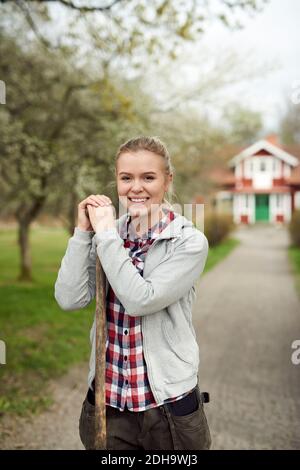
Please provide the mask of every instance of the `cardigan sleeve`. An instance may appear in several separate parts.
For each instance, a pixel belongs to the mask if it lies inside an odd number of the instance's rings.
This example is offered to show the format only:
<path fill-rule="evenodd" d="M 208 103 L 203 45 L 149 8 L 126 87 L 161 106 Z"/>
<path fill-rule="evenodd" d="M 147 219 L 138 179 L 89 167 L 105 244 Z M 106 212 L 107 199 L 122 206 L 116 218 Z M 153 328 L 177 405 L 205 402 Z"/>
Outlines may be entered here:
<path fill-rule="evenodd" d="M 83 308 L 88 305 L 95 296 L 96 268 L 96 253 L 93 247 L 93 240 L 94 232 L 86 232 L 81 230 L 76 227 L 73 235 L 69 240 L 65 255 L 62 260 L 55 285 L 54 294 L 56 301 L 63 310 L 75 310 Z"/>
<path fill-rule="evenodd" d="M 162 261 L 153 269 L 148 277 L 142 277 L 132 262 L 123 245 L 123 241 L 119 236 L 116 229 L 111 229 L 95 235 L 97 246 L 97 252 L 108 280 L 112 288 L 129 315 L 134 316 L 141 316 L 154 313 L 177 301 L 192 287 L 203 271 L 208 253 L 208 241 L 204 234 L 196 229 L 188 236 L 182 239 L 176 244 L 172 256 Z"/>

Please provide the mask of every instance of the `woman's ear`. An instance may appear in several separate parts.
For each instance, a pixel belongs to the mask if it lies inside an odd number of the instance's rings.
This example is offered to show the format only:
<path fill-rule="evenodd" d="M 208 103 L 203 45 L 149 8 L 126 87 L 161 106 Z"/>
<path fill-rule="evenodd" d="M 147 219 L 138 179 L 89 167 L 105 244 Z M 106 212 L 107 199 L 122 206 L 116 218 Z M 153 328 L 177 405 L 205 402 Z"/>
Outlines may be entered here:
<path fill-rule="evenodd" d="M 167 192 L 168 189 L 173 180 L 173 173 L 168 174 L 166 175 L 165 184 L 165 191 Z"/>

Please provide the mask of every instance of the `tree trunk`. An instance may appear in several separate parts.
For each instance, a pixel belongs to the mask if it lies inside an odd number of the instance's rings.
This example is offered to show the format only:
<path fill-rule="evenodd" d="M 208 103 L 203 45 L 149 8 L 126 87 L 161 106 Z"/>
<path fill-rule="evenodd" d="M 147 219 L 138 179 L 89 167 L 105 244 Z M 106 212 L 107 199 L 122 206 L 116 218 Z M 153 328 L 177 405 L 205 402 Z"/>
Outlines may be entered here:
<path fill-rule="evenodd" d="M 18 280 L 27 281 L 32 281 L 32 270 L 31 253 L 29 241 L 29 232 L 30 224 L 23 221 L 18 221 L 18 242 L 20 247 L 21 259 L 21 263 L 20 267 L 21 269 L 20 274 Z"/>
<path fill-rule="evenodd" d="M 43 195 L 37 198 L 32 203 L 29 207 L 21 203 L 15 212 L 15 216 L 18 222 L 18 241 L 20 249 L 21 260 L 19 280 L 32 281 L 32 270 L 31 251 L 29 241 L 29 231 L 31 223 L 35 220 L 42 208 L 45 202 L 46 197 L 44 193 Z M 47 183 L 47 179 L 48 178 L 44 177 L 41 182 L 41 186 L 44 191 Z"/>

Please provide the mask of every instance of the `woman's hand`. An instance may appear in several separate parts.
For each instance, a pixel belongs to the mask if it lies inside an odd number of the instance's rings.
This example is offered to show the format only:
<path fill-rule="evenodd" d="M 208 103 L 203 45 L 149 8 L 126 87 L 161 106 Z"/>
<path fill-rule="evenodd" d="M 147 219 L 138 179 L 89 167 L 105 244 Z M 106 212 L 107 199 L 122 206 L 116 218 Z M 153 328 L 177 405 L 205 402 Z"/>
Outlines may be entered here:
<path fill-rule="evenodd" d="M 101 204 L 97 207 L 90 205 L 87 206 L 90 221 L 94 231 L 98 234 L 103 231 L 108 229 L 115 228 L 115 213 L 114 206 L 110 203 L 104 203 L 106 204 Z"/>
<path fill-rule="evenodd" d="M 112 204 L 110 199 L 104 195 L 90 195 L 85 199 L 78 204 L 78 216 L 77 227 L 84 231 L 95 231 L 95 228 L 91 222 L 90 217 L 89 208 L 95 209 L 98 207 L 107 207 L 108 204 Z M 95 222 L 94 213 L 91 214 Z"/>

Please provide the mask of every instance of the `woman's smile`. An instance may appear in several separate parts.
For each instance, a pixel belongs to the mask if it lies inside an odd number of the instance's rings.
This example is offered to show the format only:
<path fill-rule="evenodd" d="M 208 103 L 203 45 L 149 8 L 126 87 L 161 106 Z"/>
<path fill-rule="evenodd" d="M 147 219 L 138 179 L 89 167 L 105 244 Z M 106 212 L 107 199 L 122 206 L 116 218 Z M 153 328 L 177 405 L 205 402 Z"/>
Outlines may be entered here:
<path fill-rule="evenodd" d="M 132 203 L 137 204 L 143 204 L 149 199 L 151 198 L 149 197 L 140 198 L 138 197 L 128 197 L 128 198 Z"/>

